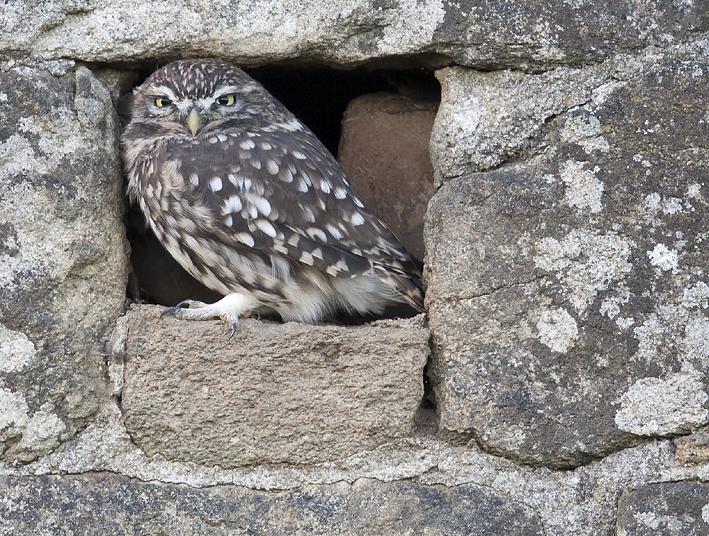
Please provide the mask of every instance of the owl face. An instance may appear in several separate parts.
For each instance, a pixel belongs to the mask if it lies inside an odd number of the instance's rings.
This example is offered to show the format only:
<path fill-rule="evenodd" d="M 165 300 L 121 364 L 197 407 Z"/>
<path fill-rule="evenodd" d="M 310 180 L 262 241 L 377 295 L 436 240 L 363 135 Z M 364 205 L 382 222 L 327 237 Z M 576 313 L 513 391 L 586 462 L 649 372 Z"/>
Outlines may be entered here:
<path fill-rule="evenodd" d="M 242 125 L 267 121 L 283 113 L 261 86 L 235 66 L 218 60 L 209 60 L 201 63 L 196 68 L 193 62 L 179 61 L 169 65 L 153 74 L 135 92 L 133 119 L 146 124 L 154 125 L 158 133 L 191 137 L 209 134 L 229 127 L 231 121 Z"/>

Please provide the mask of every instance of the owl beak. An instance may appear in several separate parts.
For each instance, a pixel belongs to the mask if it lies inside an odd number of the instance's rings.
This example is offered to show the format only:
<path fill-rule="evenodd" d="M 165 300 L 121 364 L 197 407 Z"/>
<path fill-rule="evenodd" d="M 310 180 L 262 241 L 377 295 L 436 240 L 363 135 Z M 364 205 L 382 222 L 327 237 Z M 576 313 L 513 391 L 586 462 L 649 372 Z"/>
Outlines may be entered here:
<path fill-rule="evenodd" d="M 190 112 L 188 116 L 186 121 L 187 125 L 193 136 L 195 136 L 200 129 L 202 125 L 202 119 L 199 114 L 196 108 L 193 108 Z"/>

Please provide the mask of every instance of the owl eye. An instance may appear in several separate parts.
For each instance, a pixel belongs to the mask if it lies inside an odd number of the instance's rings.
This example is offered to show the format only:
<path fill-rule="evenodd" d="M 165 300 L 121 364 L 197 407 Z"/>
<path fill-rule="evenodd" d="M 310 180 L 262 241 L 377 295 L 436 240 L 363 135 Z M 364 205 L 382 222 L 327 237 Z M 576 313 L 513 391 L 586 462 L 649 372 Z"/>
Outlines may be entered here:
<path fill-rule="evenodd" d="M 229 95 L 224 95 L 217 98 L 216 101 L 219 105 L 227 106 L 231 106 L 234 105 L 236 99 L 234 94 L 227 94 Z"/>
<path fill-rule="evenodd" d="M 156 107 L 164 107 L 168 106 L 172 104 L 172 100 L 162 97 L 157 97 L 154 102 Z"/>

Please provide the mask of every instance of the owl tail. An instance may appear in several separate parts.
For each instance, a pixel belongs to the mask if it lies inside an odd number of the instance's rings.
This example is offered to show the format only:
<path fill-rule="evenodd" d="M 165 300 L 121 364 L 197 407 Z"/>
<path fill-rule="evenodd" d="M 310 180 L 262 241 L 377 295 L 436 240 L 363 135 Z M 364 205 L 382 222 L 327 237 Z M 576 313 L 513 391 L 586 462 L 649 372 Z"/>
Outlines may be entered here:
<path fill-rule="evenodd" d="M 412 307 L 417 313 L 421 313 L 425 312 L 423 300 L 423 293 L 420 279 L 414 275 L 405 273 L 392 267 L 380 265 L 375 263 L 373 267 L 375 273 L 378 278 L 389 286 L 396 294 L 394 301 L 407 304 Z"/>

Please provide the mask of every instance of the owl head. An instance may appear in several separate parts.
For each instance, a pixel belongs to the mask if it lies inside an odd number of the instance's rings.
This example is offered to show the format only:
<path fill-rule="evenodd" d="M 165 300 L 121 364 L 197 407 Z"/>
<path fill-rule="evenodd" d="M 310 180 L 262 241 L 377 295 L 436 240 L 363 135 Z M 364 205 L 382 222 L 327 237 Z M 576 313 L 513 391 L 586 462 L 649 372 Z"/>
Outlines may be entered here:
<path fill-rule="evenodd" d="M 236 66 L 218 59 L 201 59 L 176 61 L 156 71 L 139 87 L 135 90 L 131 122 L 149 127 L 156 134 L 182 135 L 188 137 L 201 136 L 228 128 L 231 122 L 242 124 L 266 124 L 289 119 L 290 113 L 279 103 L 257 82 Z"/>

